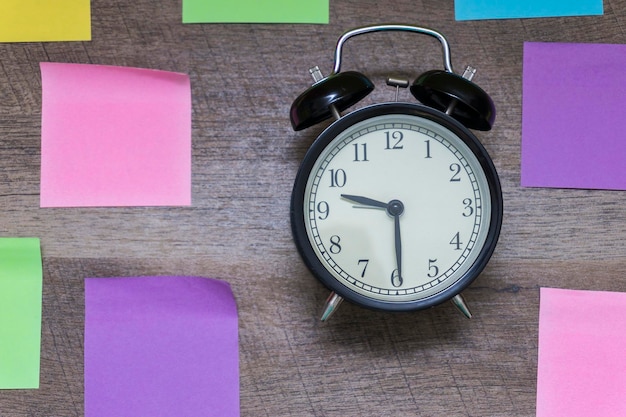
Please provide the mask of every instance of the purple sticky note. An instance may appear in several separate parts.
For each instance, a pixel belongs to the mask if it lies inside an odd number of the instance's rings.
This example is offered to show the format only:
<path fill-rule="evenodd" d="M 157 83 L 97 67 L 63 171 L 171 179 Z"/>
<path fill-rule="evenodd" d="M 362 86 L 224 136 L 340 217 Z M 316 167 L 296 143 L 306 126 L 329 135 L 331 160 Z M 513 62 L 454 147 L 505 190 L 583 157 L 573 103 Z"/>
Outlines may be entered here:
<path fill-rule="evenodd" d="M 146 206 L 191 205 L 191 97 L 189 77 L 184 74 L 146 69 L 84 64 L 41 63 L 42 83 L 41 207 Z"/>
<path fill-rule="evenodd" d="M 543 187 L 626 190 L 626 141 L 623 134 L 626 129 L 626 118 L 623 113 L 626 93 L 626 45 L 602 44 L 534 43 L 524 43 L 521 175 L 521 185 L 529 187 Z"/>
<path fill-rule="evenodd" d="M 537 400 L 537 417 L 622 417 L 626 415 L 626 293 L 542 288 L 540 295 Z"/>
<path fill-rule="evenodd" d="M 224 417 L 239 416 L 238 324 L 236 305 L 229 284 L 210 278 L 173 276 L 167 277 L 87 278 L 85 285 L 85 417 L 176 417 L 187 416 Z"/>

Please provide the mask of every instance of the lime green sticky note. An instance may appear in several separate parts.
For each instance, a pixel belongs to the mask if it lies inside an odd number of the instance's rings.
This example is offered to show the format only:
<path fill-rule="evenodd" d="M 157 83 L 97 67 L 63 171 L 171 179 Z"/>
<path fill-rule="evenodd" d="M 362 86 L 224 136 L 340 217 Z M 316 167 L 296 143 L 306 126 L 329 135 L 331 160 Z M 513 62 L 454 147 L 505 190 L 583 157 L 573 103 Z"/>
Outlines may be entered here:
<path fill-rule="evenodd" d="M 90 0 L 56 0 L 52 1 L 32 0 L 0 0 L 0 42 L 35 42 L 58 41 L 80 41 L 91 40 L 91 21 Z"/>
<path fill-rule="evenodd" d="M 0 238 L 0 389 L 22 389 L 39 387 L 41 324 L 42 298 L 42 264 L 39 238 Z"/>
<path fill-rule="evenodd" d="M 183 23 L 298 23 L 327 24 L 329 20 L 329 0 L 269 0 L 265 1 L 253 0 L 183 0 L 182 4 L 183 10 Z"/>

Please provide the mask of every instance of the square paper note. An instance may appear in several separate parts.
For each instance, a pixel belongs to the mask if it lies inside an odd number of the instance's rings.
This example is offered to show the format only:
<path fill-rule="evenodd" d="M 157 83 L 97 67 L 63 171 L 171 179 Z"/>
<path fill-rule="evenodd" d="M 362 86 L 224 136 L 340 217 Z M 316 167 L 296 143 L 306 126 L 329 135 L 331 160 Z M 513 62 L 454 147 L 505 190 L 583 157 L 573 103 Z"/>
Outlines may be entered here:
<path fill-rule="evenodd" d="M 626 129 L 626 118 L 623 111 L 626 93 L 626 45 L 602 44 L 534 43 L 524 43 L 521 186 L 543 187 L 626 190 L 626 141 L 623 134 Z"/>
<path fill-rule="evenodd" d="M 455 0 L 455 10 L 456 20 L 528 18 L 591 15 L 599 15 L 603 14 L 603 4 L 602 0 L 578 0 L 574 1 L 570 0 Z"/>
<path fill-rule="evenodd" d="M 199 277 L 172 276 L 168 277 L 88 278 L 85 284 L 85 417 L 176 417 L 193 416 L 216 417 L 239 417 L 238 321 L 236 304 L 229 285 L 222 281 Z"/>
<path fill-rule="evenodd" d="M 538 376 L 537 389 L 537 417 L 622 417 L 626 415 L 626 293 L 566 290 L 542 288 L 540 296 Z"/>
<path fill-rule="evenodd" d="M 1 0 L 0 5 L 0 42 L 28 42 L 51 41 L 82 41 L 91 39 L 91 23 L 90 0 L 56 0 L 52 1 L 32 0 Z"/>
<path fill-rule="evenodd" d="M 122 67 L 79 64 L 41 63 L 43 97 L 42 102 L 41 207 L 96 206 L 146 206 L 191 205 L 191 103 L 190 82 L 187 75 L 162 71 Z"/>
<path fill-rule="evenodd" d="M 329 0 L 268 0 L 264 1 L 252 0 L 183 0 L 183 23 L 302 23 L 327 24 L 329 19 Z"/>
<path fill-rule="evenodd" d="M 42 265 L 40 243 L 38 238 L 0 238 L 0 389 L 22 389 L 39 387 L 42 298 Z"/>

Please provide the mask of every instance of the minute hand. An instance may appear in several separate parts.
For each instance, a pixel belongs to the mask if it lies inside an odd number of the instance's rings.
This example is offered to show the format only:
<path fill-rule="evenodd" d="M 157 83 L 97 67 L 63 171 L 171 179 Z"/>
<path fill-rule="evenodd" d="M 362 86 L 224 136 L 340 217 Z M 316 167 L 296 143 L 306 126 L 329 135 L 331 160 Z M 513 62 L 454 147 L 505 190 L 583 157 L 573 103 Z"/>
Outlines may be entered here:
<path fill-rule="evenodd" d="M 364 205 L 378 208 L 387 209 L 388 207 L 388 203 L 383 202 L 372 199 L 367 197 L 361 196 L 351 195 L 345 194 L 341 194 L 341 197 L 356 203 Z"/>

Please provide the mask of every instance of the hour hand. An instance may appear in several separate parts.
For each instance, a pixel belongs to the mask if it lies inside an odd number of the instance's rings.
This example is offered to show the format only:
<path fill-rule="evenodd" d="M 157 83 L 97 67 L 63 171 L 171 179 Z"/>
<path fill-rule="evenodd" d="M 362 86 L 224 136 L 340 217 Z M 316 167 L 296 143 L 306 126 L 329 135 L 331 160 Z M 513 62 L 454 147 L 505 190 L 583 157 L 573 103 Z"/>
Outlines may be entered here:
<path fill-rule="evenodd" d="M 353 202 L 367 206 L 378 208 L 387 209 L 388 203 L 383 202 L 372 199 L 367 197 L 354 195 L 345 194 L 341 194 L 341 197 Z"/>

